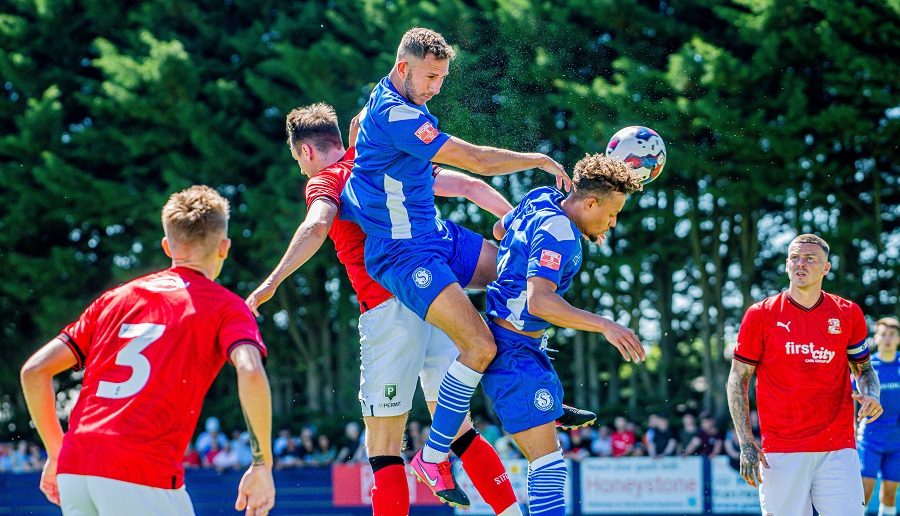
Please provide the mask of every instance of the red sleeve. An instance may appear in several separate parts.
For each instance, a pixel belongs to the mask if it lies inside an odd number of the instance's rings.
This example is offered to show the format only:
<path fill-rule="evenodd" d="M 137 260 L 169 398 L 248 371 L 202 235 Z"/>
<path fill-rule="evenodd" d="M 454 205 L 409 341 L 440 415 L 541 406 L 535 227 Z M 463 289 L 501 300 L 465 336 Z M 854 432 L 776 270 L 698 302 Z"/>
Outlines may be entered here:
<path fill-rule="evenodd" d="M 64 328 L 58 338 L 64 342 L 72 351 L 78 361 L 73 369 L 77 371 L 83 369 L 87 356 L 89 355 L 96 327 L 98 317 L 102 308 L 104 295 L 93 302 L 80 316 L 77 320 Z"/>
<path fill-rule="evenodd" d="M 267 355 L 267 350 L 263 342 L 255 319 L 247 306 L 239 299 L 227 305 L 224 310 L 223 319 L 219 330 L 218 339 L 219 347 L 224 353 L 226 360 L 230 360 L 230 354 L 238 345 L 249 344 L 254 346 L 259 350 L 264 361 Z"/>
<path fill-rule="evenodd" d="M 763 333 L 762 329 L 763 325 L 763 310 L 761 304 L 754 304 L 747 311 L 744 316 L 740 326 L 737 340 L 737 344 L 734 351 L 733 359 L 746 363 L 750 365 L 757 366 L 764 350 Z"/>
<path fill-rule="evenodd" d="M 332 202 L 336 207 L 340 208 L 341 204 L 340 196 L 346 180 L 342 180 L 337 173 L 326 170 L 309 179 L 307 183 L 305 192 L 307 208 L 308 210 L 314 201 L 320 198 L 325 198 Z"/>

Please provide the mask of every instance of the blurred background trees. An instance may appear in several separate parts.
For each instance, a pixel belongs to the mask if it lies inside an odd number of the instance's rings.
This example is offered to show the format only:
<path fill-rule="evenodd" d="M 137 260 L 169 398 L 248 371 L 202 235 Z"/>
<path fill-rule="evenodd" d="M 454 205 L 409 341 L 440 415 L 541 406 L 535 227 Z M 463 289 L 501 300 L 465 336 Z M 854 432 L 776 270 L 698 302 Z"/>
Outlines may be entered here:
<path fill-rule="evenodd" d="M 17 375 L 26 357 L 51 338 L 103 290 L 169 264 L 160 249 L 159 210 L 169 194 L 196 182 L 212 185 L 231 200 L 233 249 L 220 282 L 245 297 L 277 262 L 304 213 L 304 181 L 285 144 L 284 117 L 292 108 L 321 100 L 333 104 L 345 126 L 391 66 L 400 36 L 413 25 L 441 31 L 459 52 L 441 95 L 428 104 L 445 131 L 475 143 L 550 154 L 570 169 L 585 153 L 603 152 L 608 137 L 627 124 L 656 128 L 668 144 L 669 162 L 660 178 L 630 200 L 606 246 L 585 245 L 584 269 L 567 296 L 572 303 L 633 326 L 649 349 L 649 362 L 636 367 L 623 362 L 601 336 L 564 330 L 551 331 L 568 401 L 607 414 L 624 413 L 640 419 L 648 409 L 705 408 L 723 415 L 727 354 L 745 307 L 786 287 L 783 265 L 787 243 L 799 232 L 817 232 L 832 244 L 834 267 L 825 289 L 860 302 L 869 319 L 898 314 L 900 251 L 900 91 L 900 4 L 893 0 L 759 0 L 387 1 L 215 1 L 3 0 L 0 11 L 0 439 L 30 433 Z M 328 429 L 358 415 L 358 307 L 329 243 L 264 306 L 260 325 L 270 352 L 269 369 L 278 426 L 315 422 Z M 226 367 L 203 408 L 233 426 L 241 425 L 232 372 Z M 442 202 L 443 215 L 487 235 L 493 217 L 459 200 Z M 550 184 L 544 174 L 527 172 L 492 180 L 515 203 L 532 187 Z M 60 411 L 72 403 L 81 376 L 61 377 Z"/>

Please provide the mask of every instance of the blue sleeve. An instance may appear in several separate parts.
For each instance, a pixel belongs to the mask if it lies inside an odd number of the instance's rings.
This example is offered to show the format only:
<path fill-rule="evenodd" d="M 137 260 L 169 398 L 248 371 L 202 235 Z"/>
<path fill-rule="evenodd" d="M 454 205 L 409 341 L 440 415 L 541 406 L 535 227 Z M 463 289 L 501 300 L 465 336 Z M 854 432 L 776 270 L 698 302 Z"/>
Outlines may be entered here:
<path fill-rule="evenodd" d="M 432 122 L 421 112 L 411 107 L 404 105 L 394 105 L 387 114 L 388 122 L 388 133 L 395 147 L 400 150 L 422 160 L 430 161 L 450 136 L 438 130 Z"/>
<path fill-rule="evenodd" d="M 574 238 L 574 234 L 570 239 L 571 230 L 562 232 L 547 230 L 547 223 L 534 231 L 530 244 L 530 253 L 526 278 L 537 276 L 551 281 L 558 286 L 562 284 L 566 264 L 572 259 L 579 249 L 580 242 Z M 569 220 L 563 217 L 567 226 Z"/>
<path fill-rule="evenodd" d="M 506 213 L 501 219 L 502 226 L 505 230 L 509 230 L 511 222 L 514 218 L 518 208 L 514 208 Z"/>

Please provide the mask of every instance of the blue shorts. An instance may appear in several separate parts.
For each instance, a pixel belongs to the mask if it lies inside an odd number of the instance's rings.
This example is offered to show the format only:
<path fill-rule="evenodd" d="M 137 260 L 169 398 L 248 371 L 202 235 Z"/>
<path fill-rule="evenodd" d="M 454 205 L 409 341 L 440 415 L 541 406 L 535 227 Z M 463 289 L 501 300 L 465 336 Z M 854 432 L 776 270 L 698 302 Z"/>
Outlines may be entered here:
<path fill-rule="evenodd" d="M 485 392 L 493 402 L 493 406 L 501 421 L 504 431 L 513 434 L 551 422 L 562 416 L 563 388 L 546 352 L 541 349 L 542 339 L 528 337 L 506 329 L 493 323 L 487 324 L 495 337 L 497 348 L 497 354 L 485 372 L 481 384 Z"/>
<path fill-rule="evenodd" d="M 900 443 L 892 442 L 889 444 L 871 440 L 863 439 L 857 443 L 857 449 L 860 457 L 862 478 L 877 478 L 879 471 L 881 472 L 883 480 L 900 482 Z"/>
<path fill-rule="evenodd" d="M 452 283 L 458 283 L 464 288 L 470 283 L 476 268 L 484 240 L 482 236 L 452 222 L 437 220 L 437 229 L 432 235 L 410 239 L 393 239 L 367 236 L 365 246 L 365 261 L 368 274 L 399 299 L 403 304 L 424 320 L 429 307 L 439 293 Z"/>

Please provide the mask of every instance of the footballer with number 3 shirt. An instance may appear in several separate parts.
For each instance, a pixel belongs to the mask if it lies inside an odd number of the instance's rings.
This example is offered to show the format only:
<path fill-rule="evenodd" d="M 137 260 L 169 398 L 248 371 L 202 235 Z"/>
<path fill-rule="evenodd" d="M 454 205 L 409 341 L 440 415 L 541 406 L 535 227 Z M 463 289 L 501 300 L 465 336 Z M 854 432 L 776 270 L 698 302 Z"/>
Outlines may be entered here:
<path fill-rule="evenodd" d="M 855 419 L 873 421 L 882 414 L 879 383 L 869 359 L 866 322 L 859 305 L 822 290 L 822 281 L 831 269 L 828 244 L 819 236 L 804 234 L 795 238 L 789 245 L 786 269 L 790 282 L 788 290 L 752 305 L 745 314 L 740 328 L 727 387 L 729 407 L 741 448 L 740 467 L 742 477 L 752 486 L 759 486 L 762 514 L 776 516 L 812 516 L 814 507 L 821 516 L 863 516 L 865 508 L 859 460 L 854 439 L 854 398 L 861 406 Z M 749 415 L 748 384 L 755 371 L 757 378 L 757 402 L 762 440 L 761 450 L 753 438 Z M 859 391 L 853 394 L 849 374 L 852 369 Z"/>
<path fill-rule="evenodd" d="M 64 515 L 190 515 L 195 513 L 184 485 L 183 454 L 193 434 L 205 394 L 226 360 L 236 367 L 239 394 L 254 460 L 240 482 L 235 508 L 253 516 L 266 515 L 274 504 L 271 435 L 271 396 L 263 362 L 266 352 L 255 320 L 241 298 L 215 283 L 231 246 L 227 234 L 229 203 L 209 186 L 195 186 L 172 195 L 162 210 L 163 248 L 172 261 L 172 267 L 132 281 L 104 293 L 56 337 L 35 353 L 22 367 L 21 378 L 28 409 L 49 455 L 39 485 L 49 500 L 61 506 Z M 64 435 L 57 416 L 52 377 L 70 368 L 84 369 L 84 382 Z"/>

